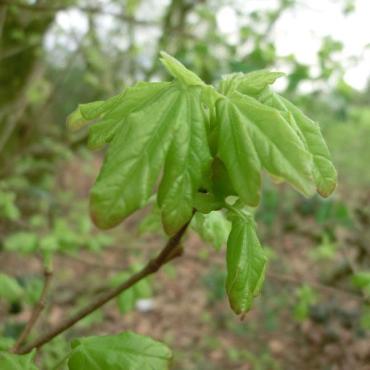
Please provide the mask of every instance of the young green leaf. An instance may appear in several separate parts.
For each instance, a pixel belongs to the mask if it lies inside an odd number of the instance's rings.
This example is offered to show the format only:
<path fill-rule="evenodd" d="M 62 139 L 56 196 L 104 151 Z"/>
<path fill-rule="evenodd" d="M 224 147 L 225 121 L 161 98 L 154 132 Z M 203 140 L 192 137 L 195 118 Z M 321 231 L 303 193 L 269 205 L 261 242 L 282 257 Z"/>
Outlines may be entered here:
<path fill-rule="evenodd" d="M 6 352 L 0 352 L 0 369 L 3 370 L 37 370 L 37 368 L 33 362 L 34 357 L 36 353 L 36 349 L 30 353 L 25 355 L 17 355 L 12 353 Z"/>
<path fill-rule="evenodd" d="M 211 213 L 205 214 L 198 212 L 196 213 L 191 225 L 194 230 L 200 235 L 203 240 L 213 245 L 216 250 L 220 250 L 223 245 L 226 244 L 227 239 L 230 233 L 231 227 L 230 221 L 226 219 L 222 211 L 212 211 Z"/>
<path fill-rule="evenodd" d="M 227 243 L 227 273 L 226 288 L 231 308 L 237 314 L 242 314 L 248 311 L 252 304 L 254 296 L 258 295 L 264 280 L 267 258 L 264 251 L 259 242 L 256 233 L 254 221 L 249 216 L 245 215 L 241 211 L 232 215 L 232 228 Z"/>
<path fill-rule="evenodd" d="M 162 219 L 164 227 L 167 233 L 171 235 L 181 228 L 191 217 L 193 212 L 193 203 L 195 195 L 202 182 L 205 173 L 209 170 L 211 162 L 211 157 L 208 146 L 204 115 L 200 104 L 201 96 L 201 90 L 194 88 L 188 88 L 183 99 L 184 110 L 179 118 L 179 124 L 174 134 L 166 160 L 163 177 L 158 192 L 158 203 L 162 211 Z"/>
<path fill-rule="evenodd" d="M 223 94 L 228 95 L 232 93 L 236 90 L 246 95 L 255 96 L 263 91 L 267 87 L 275 82 L 277 78 L 282 77 L 285 73 L 277 72 L 272 72 L 265 70 L 258 70 L 245 74 L 241 73 L 237 73 L 226 75 L 221 82 L 220 86 L 220 90 Z"/>
<path fill-rule="evenodd" d="M 227 289 L 231 305 L 235 312 L 242 313 L 248 310 L 262 283 L 266 264 L 266 256 L 257 239 L 254 224 L 243 212 L 245 206 L 257 206 L 260 200 L 261 184 L 261 172 L 264 170 L 277 179 L 286 181 L 305 195 L 313 194 L 315 185 L 320 195 L 327 196 L 335 189 L 336 173 L 330 160 L 330 156 L 317 124 L 312 121 L 290 102 L 269 90 L 269 86 L 282 74 L 278 72 L 257 71 L 246 74 L 239 73 L 227 76 L 221 83 L 219 91 L 208 85 L 174 58 L 163 52 L 160 60 L 175 80 L 171 82 L 155 83 L 139 83 L 110 99 L 81 105 L 69 118 L 69 127 L 74 129 L 90 123 L 88 145 L 94 149 L 109 144 L 101 171 L 91 192 L 90 203 L 91 214 L 96 224 L 102 228 L 110 228 L 116 225 L 129 215 L 146 204 L 158 184 L 157 201 L 164 228 L 169 235 L 173 235 L 191 219 L 195 209 L 209 216 L 195 216 L 202 219 L 198 231 L 204 234 L 218 246 L 226 233 L 224 226 L 212 211 L 222 209 L 228 196 L 237 196 L 238 209 L 234 210 L 232 229 L 228 241 L 227 261 L 228 269 Z"/>
<path fill-rule="evenodd" d="M 261 178 L 260 172 L 264 168 L 272 175 L 285 180 L 306 195 L 312 194 L 311 177 L 312 157 L 295 132 L 278 111 L 260 103 L 254 98 L 235 92 L 228 98 L 220 99 L 217 104 L 217 111 L 220 122 L 219 130 L 218 155 L 225 165 L 230 177 L 233 186 L 240 197 L 247 205 L 257 206 L 260 198 Z"/>
<path fill-rule="evenodd" d="M 205 86 L 205 83 L 194 73 L 188 69 L 181 63 L 176 59 L 171 56 L 162 50 L 160 54 L 161 56 L 161 62 L 172 76 L 186 85 L 192 85 Z"/>
<path fill-rule="evenodd" d="M 313 155 L 313 176 L 317 190 L 323 197 L 329 196 L 335 189 L 337 181 L 337 174 L 334 165 L 333 165 L 329 151 L 324 139 L 322 136 L 319 125 L 306 116 L 302 111 L 289 101 L 283 97 L 267 89 L 259 97 L 260 101 L 285 113 L 286 120 L 297 133 L 309 152 Z"/>
<path fill-rule="evenodd" d="M 69 370 L 83 370 L 87 369 L 92 370 L 112 369 L 119 370 L 164 370 L 169 369 L 172 354 L 169 348 L 162 343 L 145 336 L 139 335 L 132 332 L 125 332 L 120 334 L 112 336 L 94 336 L 77 339 L 72 342 L 72 351 L 68 363 Z"/>
<path fill-rule="evenodd" d="M 91 213 L 97 225 L 102 228 L 108 228 L 116 225 L 133 212 L 144 205 L 154 190 L 154 186 L 164 165 L 163 179 L 159 189 L 158 200 L 161 207 L 164 226 L 168 234 L 174 234 L 192 215 L 192 199 L 199 186 L 204 172 L 210 164 L 210 158 L 200 97 L 200 89 L 196 87 L 185 87 L 176 82 L 169 85 L 155 85 L 154 94 L 145 83 L 145 96 L 151 92 L 151 102 L 146 99 L 133 98 L 141 108 L 130 112 L 125 121 L 117 130 L 108 150 L 103 166 L 91 193 Z"/>
<path fill-rule="evenodd" d="M 170 84 L 165 82 L 157 83 L 151 83 L 141 82 L 127 89 L 123 93 L 116 95 L 104 102 L 96 102 L 80 105 L 79 108 L 83 117 L 89 122 L 96 120 L 94 124 L 89 127 L 89 132 L 88 145 L 90 149 L 97 149 L 110 142 L 123 125 L 125 125 L 126 119 L 130 113 L 140 110 L 144 106 L 149 103 L 164 89 Z"/>

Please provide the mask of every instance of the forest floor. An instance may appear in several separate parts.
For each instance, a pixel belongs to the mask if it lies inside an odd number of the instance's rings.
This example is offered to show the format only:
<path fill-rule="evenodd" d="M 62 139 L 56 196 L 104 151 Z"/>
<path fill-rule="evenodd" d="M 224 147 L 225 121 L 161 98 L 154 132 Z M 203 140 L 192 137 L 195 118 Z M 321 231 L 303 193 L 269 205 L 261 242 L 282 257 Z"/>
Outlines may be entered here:
<path fill-rule="evenodd" d="M 195 232 L 189 232 L 184 239 L 184 255 L 167 265 L 150 279 L 153 290 L 153 297 L 138 302 L 134 310 L 121 315 L 115 302 L 110 302 L 100 311 L 67 332 L 66 338 L 85 335 L 110 334 L 128 330 L 151 336 L 166 343 L 174 352 L 173 370 L 370 370 L 370 334 L 359 327 L 359 319 L 362 297 L 345 285 L 327 285 L 322 283 L 327 272 L 325 264 L 312 258 L 312 248 L 318 243 L 307 230 L 312 230 L 315 226 L 312 219 L 306 218 L 301 228 L 288 231 L 281 222 L 272 232 L 260 231 L 263 244 L 269 246 L 270 262 L 263 292 L 256 300 L 253 308 L 242 321 L 230 309 L 224 291 L 225 267 L 225 248 L 218 252 L 199 239 Z M 108 282 L 111 277 L 126 268 L 132 263 L 143 263 L 162 248 L 165 238 L 161 233 L 138 235 L 137 228 L 140 213 L 114 230 L 117 245 L 105 248 L 100 253 L 83 251 L 75 255 L 57 255 L 48 306 L 38 325 L 39 331 L 44 331 L 63 320 L 77 305 L 84 305 L 93 294 Z M 25 262 L 23 257 L 4 252 L 0 262 L 0 270 L 7 273 L 29 275 L 40 274 L 40 265 L 36 259 Z M 307 316 L 300 320 L 294 318 L 297 309 L 298 289 L 306 284 L 312 286 L 317 296 L 309 306 Z M 25 322 L 31 313 L 29 307 L 14 317 L 15 322 Z M 48 355 L 53 357 L 58 350 L 50 348 Z"/>
<path fill-rule="evenodd" d="M 68 336 L 116 333 L 127 329 L 162 340 L 173 349 L 175 355 L 174 370 L 242 370 L 257 369 L 307 370 L 320 369 L 345 370 L 349 369 L 370 370 L 370 336 L 358 329 L 356 324 L 359 301 L 357 296 L 324 286 L 317 285 L 320 296 L 319 304 L 313 305 L 310 317 L 300 322 L 293 319 L 296 288 L 306 281 L 318 281 L 315 270 L 307 261 L 309 242 L 298 235 L 290 235 L 279 241 L 279 253 L 283 253 L 283 259 L 289 262 L 289 272 L 277 262 L 271 263 L 263 292 L 252 309 L 242 321 L 231 312 L 224 291 L 224 251 L 216 252 L 197 237 L 193 232 L 184 239 L 185 251 L 184 255 L 165 267 L 150 280 L 155 290 L 153 297 L 137 305 L 137 309 L 122 315 L 114 302 L 107 304 L 99 315 L 69 331 Z M 138 259 L 129 256 L 136 253 L 123 240 L 122 245 L 106 249 L 98 255 L 91 252 L 83 252 L 76 256 L 61 256 L 56 259 L 54 282 L 51 297 L 52 304 L 44 315 L 40 329 L 45 330 L 61 321 L 68 313 L 82 292 L 88 296 L 86 284 L 93 290 L 101 286 L 123 266 L 128 266 L 130 262 Z M 164 242 L 162 237 L 146 237 L 134 248 L 141 248 L 143 255 L 155 254 Z M 1 270 L 17 271 L 22 261 L 12 256 L 2 258 Z M 36 262 L 25 267 L 30 275 L 38 272 L 39 267 Z M 16 320 L 26 320 L 30 312 L 24 311 Z M 78 300 L 79 304 L 85 304 L 86 300 Z M 122 235 L 128 235 L 127 229 Z"/>

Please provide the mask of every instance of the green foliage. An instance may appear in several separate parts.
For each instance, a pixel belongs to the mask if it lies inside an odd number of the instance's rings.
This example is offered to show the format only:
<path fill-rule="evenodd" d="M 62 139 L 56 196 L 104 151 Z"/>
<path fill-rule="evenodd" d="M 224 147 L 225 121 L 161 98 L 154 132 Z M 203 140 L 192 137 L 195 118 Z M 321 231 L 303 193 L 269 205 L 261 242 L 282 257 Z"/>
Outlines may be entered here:
<path fill-rule="evenodd" d="M 0 190 L 0 218 L 4 218 L 12 221 L 17 220 L 20 218 L 20 211 L 15 202 L 16 198 L 16 194 L 13 192 Z"/>
<path fill-rule="evenodd" d="M 296 293 L 296 297 L 297 301 L 293 309 L 293 315 L 296 320 L 301 321 L 306 320 L 309 316 L 310 311 L 310 307 L 317 301 L 317 296 L 313 289 L 309 285 L 305 284 L 297 289 Z"/>
<path fill-rule="evenodd" d="M 320 195 L 327 196 L 334 190 L 336 182 L 336 172 L 330 160 L 329 152 L 320 132 L 319 126 L 286 99 L 272 92 L 268 86 L 283 74 L 269 71 L 257 71 L 246 74 L 239 73 L 225 76 L 218 89 L 206 84 L 196 75 L 171 56 L 162 52 L 162 63 L 174 78 L 172 82 L 141 82 L 106 101 L 99 101 L 81 105 L 69 116 L 68 125 L 72 130 L 93 123 L 89 128 L 89 146 L 94 149 L 109 144 L 102 167 L 90 196 L 90 207 L 93 220 L 100 228 L 109 228 L 118 224 L 128 216 L 148 203 L 161 172 L 162 176 L 157 193 L 157 203 L 160 210 L 163 226 L 168 235 L 173 235 L 192 218 L 194 209 L 206 214 L 227 207 L 226 198 L 231 195 L 236 197 L 237 209 L 233 207 L 232 228 L 228 241 L 227 256 L 228 277 L 227 289 L 231 306 L 236 313 L 244 313 L 250 308 L 253 298 L 259 291 L 263 281 L 267 258 L 257 238 L 253 219 L 242 210 L 247 206 L 256 207 L 260 202 L 261 182 L 261 173 L 264 169 L 275 178 L 289 183 L 303 194 L 312 196 L 315 186 Z M 223 243 L 227 229 L 225 225 L 221 226 L 219 236 L 213 232 L 220 226 L 209 226 L 217 220 L 213 214 L 209 222 L 197 215 L 195 223 L 199 225 L 200 233 L 210 239 L 209 234 L 214 233 L 213 242 L 218 246 Z"/>
<path fill-rule="evenodd" d="M 0 273 L 0 299 L 4 299 L 10 302 L 16 301 L 18 299 L 23 295 L 23 289 L 15 278 L 12 277 L 2 273 Z"/>
<path fill-rule="evenodd" d="M 167 346 L 148 337 L 143 336 L 130 332 L 126 332 L 113 336 L 89 337 L 78 339 L 72 341 L 72 351 L 68 363 L 69 370 L 82 370 L 86 369 L 93 370 L 109 369 L 124 370 L 162 370 L 169 369 L 169 367 L 172 356 L 171 352 Z"/>
<path fill-rule="evenodd" d="M 89 217 L 85 213 L 85 216 L 80 216 L 79 213 L 73 213 L 66 218 L 59 217 L 55 217 L 49 230 L 45 233 L 45 218 L 41 215 L 35 215 L 28 221 L 33 231 L 22 231 L 13 233 L 6 237 L 4 241 L 4 248 L 9 251 L 29 254 L 38 251 L 45 253 L 53 253 L 58 251 L 63 252 L 72 253 L 84 248 L 93 251 L 99 251 L 104 247 L 112 243 L 112 237 L 106 234 L 96 233 L 92 238 L 93 229 L 93 225 Z"/>
<path fill-rule="evenodd" d="M 336 245 L 331 239 L 329 235 L 325 233 L 322 237 L 322 239 L 321 243 L 317 246 L 315 248 L 310 254 L 314 260 L 331 260 L 335 258 L 337 250 L 337 246 Z"/>
<path fill-rule="evenodd" d="M 68 355 L 70 351 L 70 345 L 67 341 L 63 336 L 58 336 L 51 341 L 46 344 L 42 349 L 42 356 L 39 357 L 40 363 L 39 365 L 41 369 L 48 369 L 63 370 L 67 367 L 62 367 L 62 363 L 66 363 L 68 359 Z M 55 365 L 58 364 L 58 366 Z"/>
<path fill-rule="evenodd" d="M 196 213 L 194 217 L 191 225 L 194 230 L 200 235 L 203 240 L 209 243 L 214 246 L 216 250 L 220 250 L 223 245 L 225 245 L 231 229 L 231 224 L 230 222 L 221 211 L 213 211 L 207 214 L 199 212 Z"/>
<path fill-rule="evenodd" d="M 36 353 L 35 349 L 34 351 L 28 354 L 24 355 L 17 355 L 6 352 L 0 352 L 0 368 L 3 370 L 37 370 L 37 367 L 34 365 L 33 360 Z"/>
<path fill-rule="evenodd" d="M 370 271 L 359 271 L 361 272 L 356 272 L 352 277 L 352 284 L 356 287 L 363 290 L 366 293 L 364 294 L 370 295 Z"/>
<path fill-rule="evenodd" d="M 5 249 L 11 251 L 15 251 L 23 253 L 29 253 L 34 251 L 37 247 L 37 235 L 32 232 L 22 232 L 24 231 L 12 234 L 5 239 L 4 244 Z"/>
<path fill-rule="evenodd" d="M 8 337 L 4 337 L 0 336 L 0 351 L 4 351 L 8 350 L 14 345 L 15 341 L 13 338 Z"/>
<path fill-rule="evenodd" d="M 227 244 L 227 271 L 226 288 L 230 304 L 235 313 L 239 314 L 248 311 L 252 304 L 254 296 L 258 295 L 263 284 L 267 260 L 265 253 L 258 240 L 253 219 L 248 215 L 243 212 L 237 212 L 232 217 L 232 229 Z"/>
<path fill-rule="evenodd" d="M 368 331 L 370 330 L 370 306 L 368 305 L 364 307 L 363 306 L 363 311 L 361 315 L 360 322 L 361 327 L 365 330 Z"/>
<path fill-rule="evenodd" d="M 261 95 L 259 99 L 266 104 L 278 109 L 285 118 L 287 123 L 300 139 L 306 150 L 310 152 L 313 160 L 311 171 L 317 191 L 325 198 L 332 193 L 336 186 L 337 176 L 336 171 L 331 161 L 329 151 L 320 131 L 319 125 L 308 117 L 294 105 L 286 99 L 266 89 Z"/>
<path fill-rule="evenodd" d="M 321 200 L 317 209 L 315 213 L 315 218 L 318 224 L 324 224 L 333 223 L 336 225 L 352 226 L 352 218 L 348 206 L 343 202 L 333 199 L 326 200 Z"/>

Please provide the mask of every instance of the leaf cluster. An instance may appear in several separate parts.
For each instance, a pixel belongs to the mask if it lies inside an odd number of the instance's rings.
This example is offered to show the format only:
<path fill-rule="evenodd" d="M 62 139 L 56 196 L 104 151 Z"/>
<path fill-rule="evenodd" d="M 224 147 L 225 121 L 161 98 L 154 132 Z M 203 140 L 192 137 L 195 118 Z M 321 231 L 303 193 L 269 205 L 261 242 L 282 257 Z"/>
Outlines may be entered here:
<path fill-rule="evenodd" d="M 192 218 L 194 211 L 206 214 L 213 211 L 226 209 L 232 224 L 228 239 L 227 262 L 228 273 L 226 286 L 231 306 L 236 313 L 244 313 L 250 308 L 253 298 L 261 289 L 267 259 L 257 237 L 251 209 L 258 206 L 261 197 L 262 173 L 266 172 L 278 181 L 286 181 L 305 196 L 313 195 L 316 191 L 325 197 L 332 193 L 336 184 L 336 172 L 318 125 L 289 101 L 272 91 L 269 86 L 283 74 L 262 70 L 245 74 L 237 73 L 225 76 L 217 88 L 206 84 L 196 75 L 171 56 L 163 52 L 161 62 L 174 79 L 169 82 L 140 82 L 108 100 L 82 104 L 68 119 L 69 129 L 79 129 L 89 123 L 88 146 L 93 149 L 108 145 L 103 164 L 90 195 L 90 208 L 92 217 L 97 226 L 104 229 L 113 227 L 137 210 L 145 206 L 155 193 L 164 229 L 171 237 Z"/>

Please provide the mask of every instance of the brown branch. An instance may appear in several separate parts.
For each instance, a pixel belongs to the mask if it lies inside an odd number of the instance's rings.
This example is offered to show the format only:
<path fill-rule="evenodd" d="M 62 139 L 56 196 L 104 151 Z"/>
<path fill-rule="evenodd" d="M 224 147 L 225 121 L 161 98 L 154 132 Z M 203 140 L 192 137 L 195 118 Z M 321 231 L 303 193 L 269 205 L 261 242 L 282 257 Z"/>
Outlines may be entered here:
<path fill-rule="evenodd" d="M 46 268 L 45 267 L 44 274 L 44 282 L 42 291 L 39 299 L 33 310 L 30 318 L 13 347 L 11 352 L 17 353 L 22 345 L 29 335 L 32 329 L 36 323 L 46 304 L 46 299 L 49 289 L 51 281 L 52 275 L 52 271 Z"/>
<path fill-rule="evenodd" d="M 115 288 L 108 290 L 100 296 L 95 299 L 95 301 L 89 303 L 75 314 L 71 317 L 63 321 L 54 328 L 39 337 L 23 348 L 18 349 L 15 353 L 22 354 L 27 353 L 35 348 L 39 348 L 57 336 L 71 327 L 82 319 L 101 307 L 141 280 L 158 271 L 161 267 L 163 265 L 182 254 L 182 248 L 180 242 L 189 224 L 187 223 L 172 237 L 168 241 L 157 257 L 149 261 L 143 269 L 133 275 L 128 279 Z"/>

